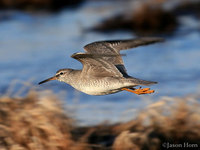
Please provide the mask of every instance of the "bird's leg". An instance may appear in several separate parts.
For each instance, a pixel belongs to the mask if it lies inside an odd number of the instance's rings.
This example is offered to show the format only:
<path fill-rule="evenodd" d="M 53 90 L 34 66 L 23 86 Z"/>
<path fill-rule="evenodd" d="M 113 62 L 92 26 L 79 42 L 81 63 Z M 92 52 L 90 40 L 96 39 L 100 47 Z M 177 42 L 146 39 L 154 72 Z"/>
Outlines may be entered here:
<path fill-rule="evenodd" d="M 154 93 L 154 90 L 150 90 L 150 88 L 143 88 L 142 90 L 141 86 L 139 89 L 131 88 L 122 88 L 122 90 L 126 90 L 126 91 L 134 93 L 139 95 L 144 94 L 149 94 Z"/>

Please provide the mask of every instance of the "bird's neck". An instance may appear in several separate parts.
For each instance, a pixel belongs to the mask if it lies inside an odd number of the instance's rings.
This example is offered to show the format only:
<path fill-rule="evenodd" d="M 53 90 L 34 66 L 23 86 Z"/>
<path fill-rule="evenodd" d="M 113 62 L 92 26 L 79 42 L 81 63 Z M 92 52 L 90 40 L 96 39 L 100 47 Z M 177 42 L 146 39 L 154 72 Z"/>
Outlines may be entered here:
<path fill-rule="evenodd" d="M 71 85 L 71 83 L 72 85 L 74 81 L 75 82 L 79 79 L 81 72 L 81 70 L 74 70 L 72 71 L 66 76 L 64 81 L 62 82 L 64 82 Z"/>

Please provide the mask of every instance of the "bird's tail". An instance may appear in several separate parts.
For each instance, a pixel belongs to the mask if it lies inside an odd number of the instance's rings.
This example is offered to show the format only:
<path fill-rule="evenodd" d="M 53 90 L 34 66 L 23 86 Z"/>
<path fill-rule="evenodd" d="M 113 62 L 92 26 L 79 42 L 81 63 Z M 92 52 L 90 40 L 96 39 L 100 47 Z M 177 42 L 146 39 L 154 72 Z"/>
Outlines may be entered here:
<path fill-rule="evenodd" d="M 146 86 L 154 84 L 157 84 L 159 82 L 149 81 L 143 80 L 136 78 L 131 77 L 131 78 L 128 79 L 136 85 L 142 85 Z"/>

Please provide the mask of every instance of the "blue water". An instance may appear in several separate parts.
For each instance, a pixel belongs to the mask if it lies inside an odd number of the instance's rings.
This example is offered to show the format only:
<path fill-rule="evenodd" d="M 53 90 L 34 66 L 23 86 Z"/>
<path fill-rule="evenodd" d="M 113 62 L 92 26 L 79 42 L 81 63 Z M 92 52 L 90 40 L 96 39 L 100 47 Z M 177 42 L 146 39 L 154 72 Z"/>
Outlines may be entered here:
<path fill-rule="evenodd" d="M 149 102 L 143 99 L 151 99 L 152 102 L 158 100 L 163 96 L 184 96 L 188 94 L 198 92 L 200 81 L 200 21 L 190 16 L 183 16 L 179 18 L 181 26 L 176 30 L 174 36 L 166 37 L 166 42 L 137 48 L 127 51 L 122 51 L 128 55 L 124 57 L 124 61 L 129 74 L 135 77 L 147 80 L 157 81 L 160 83 L 150 87 L 156 91 L 156 93 L 148 96 L 139 96 L 126 92 L 122 92 L 105 96 L 90 96 L 79 92 L 64 83 L 54 81 L 38 86 L 37 83 L 44 79 L 53 76 L 56 71 L 62 68 L 75 68 L 79 69 L 83 66 L 77 61 L 69 57 L 76 52 L 83 51 L 83 46 L 91 42 L 100 40 L 123 39 L 137 37 L 131 33 L 121 31 L 109 34 L 105 34 L 90 32 L 84 32 L 84 29 L 92 26 L 97 23 L 103 18 L 122 10 L 122 6 L 104 3 L 98 6 L 93 3 L 87 3 L 78 10 L 64 10 L 57 14 L 43 13 L 28 13 L 17 11 L 9 12 L 10 19 L 0 22 L 0 93 L 3 94 L 11 92 L 11 94 L 16 93 L 24 86 L 24 81 L 28 82 L 38 90 L 50 89 L 57 93 L 65 93 L 65 96 L 61 97 L 65 100 L 67 108 L 80 124 L 95 124 L 107 120 L 111 122 L 126 121 L 136 114 L 138 109 L 144 108 Z"/>

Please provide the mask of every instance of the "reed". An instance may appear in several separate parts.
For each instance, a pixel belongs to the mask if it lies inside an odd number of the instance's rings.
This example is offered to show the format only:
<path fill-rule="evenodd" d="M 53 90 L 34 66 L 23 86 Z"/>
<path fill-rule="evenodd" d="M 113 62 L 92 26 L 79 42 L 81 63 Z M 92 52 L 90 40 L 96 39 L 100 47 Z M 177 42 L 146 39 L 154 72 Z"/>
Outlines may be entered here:
<path fill-rule="evenodd" d="M 6 149 L 13 150 L 65 150 L 73 144 L 71 137 L 72 136 L 70 132 L 73 128 L 72 123 L 72 119 L 68 117 L 62 107 L 62 103 L 58 100 L 56 96 L 51 94 L 49 96 L 45 96 L 39 97 L 36 92 L 30 91 L 26 97 L 22 98 L 1 97 L 0 100 L 0 150 L 8 150 Z"/>

